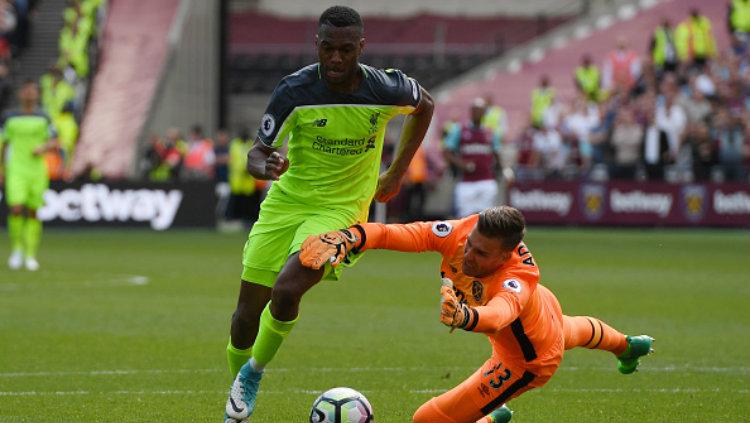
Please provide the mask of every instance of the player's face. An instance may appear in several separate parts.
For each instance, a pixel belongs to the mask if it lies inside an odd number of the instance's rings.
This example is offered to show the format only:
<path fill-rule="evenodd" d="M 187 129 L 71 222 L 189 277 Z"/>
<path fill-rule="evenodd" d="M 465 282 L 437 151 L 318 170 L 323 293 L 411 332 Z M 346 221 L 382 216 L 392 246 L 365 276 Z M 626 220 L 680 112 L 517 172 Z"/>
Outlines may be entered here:
<path fill-rule="evenodd" d="M 23 104 L 34 104 L 38 100 L 39 94 L 36 84 L 26 84 L 22 86 L 22 87 L 19 93 L 19 98 Z"/>
<path fill-rule="evenodd" d="M 364 40 L 361 36 L 361 32 L 356 26 L 338 27 L 324 25 L 316 37 L 316 42 L 322 75 L 329 84 L 336 85 L 344 85 L 352 80 L 359 70 L 358 61 L 364 47 Z"/>
<path fill-rule="evenodd" d="M 492 274 L 502 266 L 508 259 L 508 252 L 504 251 L 499 240 L 482 235 L 475 227 L 467 238 L 464 250 L 463 265 L 463 273 L 472 277 L 483 277 Z"/>

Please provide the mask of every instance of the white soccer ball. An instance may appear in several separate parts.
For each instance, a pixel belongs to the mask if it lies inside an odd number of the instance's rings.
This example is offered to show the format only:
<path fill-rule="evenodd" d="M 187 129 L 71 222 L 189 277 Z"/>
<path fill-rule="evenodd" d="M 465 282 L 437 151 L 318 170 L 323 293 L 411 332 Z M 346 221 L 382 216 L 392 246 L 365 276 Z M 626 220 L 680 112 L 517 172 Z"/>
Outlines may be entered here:
<path fill-rule="evenodd" d="M 310 416 L 310 423 L 369 423 L 374 422 L 374 417 L 371 405 L 365 396 L 355 390 L 344 387 L 337 387 L 329 390 L 320 395 L 314 402 L 312 408 Z"/>

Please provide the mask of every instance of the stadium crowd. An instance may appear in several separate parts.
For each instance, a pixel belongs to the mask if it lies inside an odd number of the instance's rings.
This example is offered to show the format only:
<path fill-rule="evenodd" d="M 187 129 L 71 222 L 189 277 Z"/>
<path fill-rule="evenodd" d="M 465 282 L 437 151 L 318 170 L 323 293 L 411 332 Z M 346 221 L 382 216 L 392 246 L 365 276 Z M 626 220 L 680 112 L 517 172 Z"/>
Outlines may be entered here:
<path fill-rule="evenodd" d="M 705 181 L 747 181 L 750 164 L 750 96 L 750 2 L 736 1 L 731 4 L 727 21 L 733 45 L 728 51 L 717 51 L 711 22 L 696 9 L 675 27 L 666 19 L 656 28 L 644 55 L 633 49 L 623 37 L 606 57 L 582 56 L 579 67 L 572 71 L 578 93 L 570 100 L 558 99 L 550 76 L 544 75 L 532 93 L 529 123 L 517 139 L 510 141 L 517 151 L 517 157 L 508 176 L 523 180 L 564 179 L 587 178 L 595 180 L 615 179 L 630 180 L 666 180 L 672 182 Z M 458 124 L 452 120 L 447 126 Z"/>
<path fill-rule="evenodd" d="M 747 181 L 750 165 L 750 1 L 741 14 L 730 8 L 727 22 L 732 38 L 731 50 L 717 51 L 711 22 L 696 9 L 675 27 L 666 18 L 655 30 L 642 55 L 622 37 L 605 57 L 582 56 L 579 67 L 571 71 L 577 90 L 573 99 L 559 99 L 550 75 L 543 75 L 532 93 L 528 124 L 515 139 L 507 139 L 508 124 L 505 112 L 490 96 L 476 99 L 467 108 L 467 116 L 477 115 L 466 121 L 455 116 L 444 124 L 442 135 L 442 156 L 428 155 L 421 148 L 404 182 L 403 191 L 389 206 L 389 214 L 398 214 L 405 220 L 422 219 L 427 192 L 442 168 L 449 168 L 456 180 L 456 204 L 470 203 L 458 198 L 485 193 L 488 201 L 472 201 L 480 209 L 492 206 L 498 191 L 497 180 L 606 179 L 682 182 L 697 181 Z M 140 167 L 144 177 L 152 181 L 171 181 L 214 180 L 221 184 L 229 182 L 232 195 L 260 195 L 264 187 L 244 172 L 245 155 L 254 137 L 244 129 L 232 140 L 226 131 L 218 131 L 212 141 L 197 124 L 185 138 L 175 127 L 162 135 L 153 135 Z M 394 146 L 391 137 L 387 137 L 383 158 L 386 163 Z M 486 146 L 470 145 L 484 142 L 475 130 L 477 125 L 487 132 Z M 457 215 L 466 215 L 477 210 L 455 210 Z M 506 150 L 516 151 L 508 164 Z M 232 178 L 239 182 L 240 175 L 248 181 L 231 183 Z"/>
<path fill-rule="evenodd" d="M 31 21 L 30 17 L 37 2 L 36 0 L 0 0 L 0 110 L 4 110 L 13 104 L 12 75 L 16 58 L 28 47 L 30 41 Z"/>
<path fill-rule="evenodd" d="M 92 68 L 96 64 L 98 32 L 105 12 L 105 0 L 69 0 L 63 12 L 63 23 L 58 42 L 59 53 L 45 74 L 40 77 L 39 83 L 42 107 L 44 111 L 51 119 L 57 131 L 60 148 L 48 153 L 47 160 L 51 180 L 69 179 L 69 169 L 74 153 L 79 134 L 79 127 L 86 101 Z"/>
<path fill-rule="evenodd" d="M 217 194 L 219 198 L 219 217 L 224 217 L 229 220 L 239 220 L 254 221 L 257 217 L 260 200 L 266 186 L 265 181 L 255 180 L 246 170 L 247 155 L 255 139 L 247 129 L 241 129 L 234 138 L 224 129 L 218 130 L 213 138 L 205 135 L 201 125 L 195 124 L 185 137 L 179 128 L 169 128 L 164 135 L 151 134 L 148 147 L 139 165 L 141 177 L 152 182 L 201 181 L 214 181 L 217 185 Z"/>

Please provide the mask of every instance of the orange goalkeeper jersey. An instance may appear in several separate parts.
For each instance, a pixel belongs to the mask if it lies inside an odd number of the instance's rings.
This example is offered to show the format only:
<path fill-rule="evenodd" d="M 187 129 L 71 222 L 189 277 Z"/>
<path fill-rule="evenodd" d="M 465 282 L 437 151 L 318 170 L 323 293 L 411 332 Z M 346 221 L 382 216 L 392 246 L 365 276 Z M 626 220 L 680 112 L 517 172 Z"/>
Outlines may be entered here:
<path fill-rule="evenodd" d="M 364 249 L 385 249 L 410 252 L 437 251 L 442 255 L 441 276 L 452 279 L 457 297 L 475 310 L 478 316 L 475 326 L 464 329 L 487 334 L 493 347 L 494 354 L 505 360 L 526 362 L 530 368 L 559 362 L 564 349 L 561 309 L 557 300 L 550 291 L 538 283 L 540 275 L 535 261 L 525 244 L 519 243 L 509 260 L 493 274 L 480 278 L 469 277 L 462 272 L 464 248 L 467 237 L 478 221 L 478 215 L 472 215 L 460 220 L 429 222 L 418 222 L 402 225 L 370 223 L 364 224 L 365 232 Z"/>

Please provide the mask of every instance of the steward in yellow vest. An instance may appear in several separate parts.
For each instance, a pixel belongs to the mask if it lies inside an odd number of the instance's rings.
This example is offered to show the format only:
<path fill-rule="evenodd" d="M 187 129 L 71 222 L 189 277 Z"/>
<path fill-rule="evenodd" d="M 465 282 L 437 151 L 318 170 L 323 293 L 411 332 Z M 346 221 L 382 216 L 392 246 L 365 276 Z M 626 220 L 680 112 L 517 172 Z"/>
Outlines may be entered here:
<path fill-rule="evenodd" d="M 652 62 L 655 68 L 660 72 L 671 71 L 675 71 L 677 68 L 678 61 L 673 28 L 672 29 L 671 23 L 668 19 L 664 19 L 660 25 L 655 29 L 651 40 L 650 49 Z"/>
<path fill-rule="evenodd" d="M 697 9 L 693 9 L 690 16 L 685 20 L 679 24 L 675 32 L 675 40 L 678 56 L 681 61 L 693 64 L 702 65 L 709 59 L 716 55 L 715 41 L 712 32 L 711 23 L 709 19 L 701 14 Z"/>

